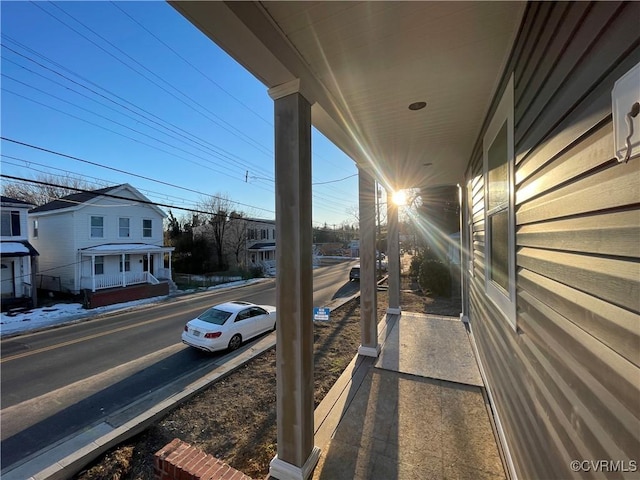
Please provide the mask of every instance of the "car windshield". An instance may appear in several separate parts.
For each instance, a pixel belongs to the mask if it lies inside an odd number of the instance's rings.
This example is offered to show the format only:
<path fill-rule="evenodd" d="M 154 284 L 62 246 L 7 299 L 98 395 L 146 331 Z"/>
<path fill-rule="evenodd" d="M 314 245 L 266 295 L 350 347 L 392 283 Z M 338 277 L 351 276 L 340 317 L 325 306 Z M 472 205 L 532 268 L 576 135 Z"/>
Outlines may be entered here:
<path fill-rule="evenodd" d="M 223 325 L 228 318 L 232 315 L 232 313 L 221 310 L 214 307 L 206 311 L 196 318 L 200 320 L 210 323 L 218 325 Z"/>

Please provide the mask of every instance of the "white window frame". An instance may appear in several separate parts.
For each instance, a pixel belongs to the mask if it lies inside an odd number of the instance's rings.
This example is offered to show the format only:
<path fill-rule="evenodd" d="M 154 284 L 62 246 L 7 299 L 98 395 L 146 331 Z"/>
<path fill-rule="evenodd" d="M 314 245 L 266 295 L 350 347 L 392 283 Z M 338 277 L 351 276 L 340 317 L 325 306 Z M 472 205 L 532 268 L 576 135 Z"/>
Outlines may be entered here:
<path fill-rule="evenodd" d="M 131 219 L 128 217 L 119 217 L 118 220 L 118 237 L 121 238 L 130 238 L 131 236 Z M 127 227 L 123 227 L 121 223 L 124 220 L 128 221 L 127 222 L 126 226 Z M 126 235 L 122 235 L 122 228 L 126 228 Z"/>
<path fill-rule="evenodd" d="M 105 218 L 104 216 L 96 215 L 91 215 L 90 218 L 90 238 L 105 238 Z M 99 227 L 96 226 L 95 228 L 101 228 L 101 235 L 93 235 L 93 230 L 94 228 L 93 223 L 93 219 L 95 218 L 100 218 L 102 221 L 102 225 Z"/>
<path fill-rule="evenodd" d="M 517 329 L 516 311 L 515 240 L 515 159 L 514 136 L 514 80 L 512 75 L 483 138 L 484 211 L 485 229 L 485 291 L 488 297 L 504 315 L 513 329 Z M 489 193 L 488 170 L 488 151 L 506 122 L 507 128 L 507 166 L 508 210 L 507 214 L 508 224 L 508 292 L 491 280 L 491 231 L 490 218 L 492 214 L 488 209 Z"/>
<path fill-rule="evenodd" d="M 95 256 L 94 259 L 94 275 L 103 275 L 104 273 L 104 256 Z M 98 273 L 99 268 L 101 271 Z"/>
<path fill-rule="evenodd" d="M 125 254 L 124 257 L 125 257 L 124 268 L 125 272 L 130 272 L 131 270 L 130 254 Z M 122 256 L 120 256 L 119 263 L 119 272 L 123 272 L 123 267 Z"/>
<path fill-rule="evenodd" d="M 34 219 L 33 222 L 33 236 L 34 238 L 38 238 L 39 230 L 39 224 L 38 219 Z"/>
<path fill-rule="evenodd" d="M 142 224 L 143 238 L 152 238 L 153 236 L 153 220 L 151 219 L 142 219 Z M 151 226 L 147 227 L 145 227 L 145 222 L 149 222 Z M 148 231 L 148 236 L 147 234 Z"/>
<path fill-rule="evenodd" d="M 1 236 L 6 237 L 17 237 L 21 236 L 21 216 L 19 210 L 7 210 L 1 212 L 2 222 L 4 228 L 2 229 Z"/>

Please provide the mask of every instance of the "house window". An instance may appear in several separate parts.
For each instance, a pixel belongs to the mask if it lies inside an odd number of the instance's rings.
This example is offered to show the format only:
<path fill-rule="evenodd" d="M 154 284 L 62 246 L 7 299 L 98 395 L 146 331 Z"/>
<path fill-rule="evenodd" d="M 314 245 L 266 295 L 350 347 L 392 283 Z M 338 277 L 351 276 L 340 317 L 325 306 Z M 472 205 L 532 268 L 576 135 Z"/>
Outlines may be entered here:
<path fill-rule="evenodd" d="M 150 219 L 143 219 L 143 237 L 148 238 L 152 237 L 152 220 Z"/>
<path fill-rule="evenodd" d="M 126 272 L 130 271 L 130 256 L 129 254 L 125 254 L 124 259 L 124 271 L 126 271 Z M 119 271 L 122 272 L 123 270 L 122 256 L 120 256 L 120 258 Z"/>
<path fill-rule="evenodd" d="M 266 229 L 261 229 L 261 239 L 268 239 L 268 230 Z"/>
<path fill-rule="evenodd" d="M 36 238 L 38 237 L 38 220 L 36 219 L 34 220 L 33 221 L 33 237 Z"/>
<path fill-rule="evenodd" d="M 130 219 L 121 217 L 119 219 L 119 237 L 123 238 L 127 238 L 130 237 Z"/>
<path fill-rule="evenodd" d="M 273 235 L 272 237 L 275 241 L 276 234 L 276 230 L 274 229 L 272 229 L 272 235 Z"/>
<path fill-rule="evenodd" d="M 104 217 L 100 216 L 91 216 L 91 238 L 104 238 Z"/>
<path fill-rule="evenodd" d="M 96 275 L 100 275 L 104 274 L 104 257 L 102 256 L 96 256 L 94 260 L 94 274 Z"/>
<path fill-rule="evenodd" d="M 514 329 L 516 325 L 515 242 L 514 189 L 513 78 L 512 76 L 483 139 L 483 170 L 485 182 L 485 248 L 486 264 L 485 287 L 488 296 L 504 314 Z"/>
<path fill-rule="evenodd" d="M 20 222 L 20 215 L 19 211 L 3 211 L 1 214 L 1 224 L 0 228 L 1 230 L 0 235 L 6 237 L 19 236 L 21 235 Z"/>

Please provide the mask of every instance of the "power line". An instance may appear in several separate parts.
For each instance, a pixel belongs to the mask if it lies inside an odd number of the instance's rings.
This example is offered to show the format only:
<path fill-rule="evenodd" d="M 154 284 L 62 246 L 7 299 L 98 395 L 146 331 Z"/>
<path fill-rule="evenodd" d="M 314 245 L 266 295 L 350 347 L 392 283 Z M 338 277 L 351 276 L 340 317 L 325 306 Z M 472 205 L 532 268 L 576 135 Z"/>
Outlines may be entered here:
<path fill-rule="evenodd" d="M 135 199 L 103 192 L 99 195 L 106 197 L 135 203 L 180 210 L 187 211 L 191 213 L 202 214 L 212 216 L 220 216 L 219 212 L 212 212 L 195 208 L 182 207 L 174 205 L 147 200 Z M 0 173 L 0 178 L 4 178 L 15 181 L 35 184 L 39 185 L 71 190 L 82 193 L 94 193 L 94 191 L 65 185 L 56 184 L 49 182 L 14 176 Z M 69 199 L 61 198 L 60 200 L 68 202 L 71 204 L 80 204 L 81 202 L 74 201 Z M 243 216 L 232 217 L 229 215 L 230 218 L 234 218 L 243 219 Z M 328 222 L 314 222 L 323 225 Z M 265 219 L 254 218 L 254 220 L 260 221 Z"/>
<path fill-rule="evenodd" d="M 117 168 L 104 165 L 91 161 L 38 146 L 16 140 L 2 136 L 0 136 L 0 140 L 9 142 L 37 150 L 95 166 L 96 166 L 142 179 L 198 194 L 206 197 L 210 197 L 222 200 L 222 197 L 206 194 L 202 192 L 185 187 L 180 186 L 167 182 L 142 175 L 132 173 Z M 233 203 L 254 209 L 266 211 L 270 213 L 275 213 L 274 211 L 234 201 Z"/>
<path fill-rule="evenodd" d="M 117 3 L 110 1 L 111 4 L 118 9 L 125 15 L 149 34 L 178 57 L 186 63 L 226 94 L 267 124 L 272 126 L 274 125 L 263 117 L 257 112 L 225 89 L 192 63 L 184 57 L 178 52 L 148 29 L 120 7 Z"/>
<path fill-rule="evenodd" d="M 89 178 L 97 185 L 106 187 L 109 183 L 104 178 L 92 177 L 75 172 L 54 167 L 44 164 L 22 158 L 16 157 L 2 153 L 0 156 L 22 162 L 24 162 L 24 166 L 30 170 L 46 174 L 51 175 L 50 170 L 55 170 L 63 173 L 79 181 L 85 181 Z M 137 189 L 149 196 L 155 197 L 170 198 L 187 203 L 192 203 L 192 200 L 165 193 L 142 188 Z M 3 165 L 7 164 L 20 168 L 22 165 L 4 160 Z M 48 171 L 35 169 L 32 165 L 35 165 L 49 169 Z M 119 183 L 117 180 L 111 183 Z"/>
<path fill-rule="evenodd" d="M 247 164 L 234 159 L 233 157 L 240 159 L 237 155 L 232 154 L 219 147 L 213 145 L 213 149 L 201 142 L 194 140 L 179 132 L 141 114 L 130 109 L 126 106 L 112 100 L 107 99 L 141 117 L 147 122 L 155 124 L 172 133 L 158 132 L 185 143 L 190 142 L 208 149 L 208 150 L 190 145 L 204 153 L 213 155 L 223 160 L 231 161 L 245 169 Z M 5 59 L 21 68 L 63 88 L 87 99 L 128 118 L 138 123 L 144 123 L 131 115 L 121 112 L 116 109 L 85 94 L 42 75 L 19 64 L 9 59 Z M 66 100 L 44 91 L 32 85 L 23 82 L 5 73 L 1 74 L 7 78 L 44 94 L 58 99 L 63 102 L 67 103 L 94 114 L 129 129 L 137 132 L 138 131 L 95 112 L 72 103 Z M 97 92 L 89 89 L 91 91 L 105 98 L 107 98 Z M 147 127 L 157 130 L 146 122 Z M 219 150 L 225 153 L 221 153 L 215 150 Z M 11 48 L 4 46 L 12 51 Z"/>
<path fill-rule="evenodd" d="M 182 210 L 200 214 L 215 216 L 219 216 L 221 214 L 217 212 L 211 212 L 199 209 L 182 207 L 163 203 L 155 202 L 148 200 L 134 199 L 127 197 L 106 193 L 100 193 L 101 196 L 135 203 Z M 56 184 L 48 182 L 7 175 L 2 173 L 0 177 L 12 180 L 36 184 L 40 185 L 76 191 L 80 193 L 94 193 L 94 191 L 80 188 Z M 75 204 L 82 203 L 63 198 L 62 198 L 60 200 Z"/>
<path fill-rule="evenodd" d="M 204 165 L 180 155 L 173 153 L 161 148 L 139 140 L 122 133 L 100 125 L 72 114 L 43 103 L 7 89 L 3 87 L 2 90 L 34 103 L 45 107 L 99 128 L 103 129 L 114 134 L 127 138 L 133 141 L 157 150 L 180 159 L 222 175 L 234 178 L 232 175 L 222 171 L 214 169 L 209 166 Z M 200 158 L 198 155 L 190 154 L 195 156 Z"/>
<path fill-rule="evenodd" d="M 45 10 L 41 7 L 37 5 L 34 6 L 37 6 L 42 10 L 50 16 L 55 19 L 62 24 L 68 28 L 73 31 L 77 34 L 81 36 L 94 45 L 102 50 L 106 53 L 110 55 L 118 60 L 127 67 L 131 69 L 135 72 L 142 76 L 144 78 L 148 80 L 155 85 L 162 89 L 163 88 L 155 83 L 156 82 L 151 81 L 144 75 L 131 66 L 126 64 L 126 63 L 119 59 L 115 57 L 110 53 L 99 45 L 93 41 L 86 37 L 86 36 L 79 32 L 75 29 L 71 27 L 66 23 L 61 20 L 57 17 L 49 12 Z M 88 30 L 90 31 L 117 50 L 121 52 L 126 56 L 146 70 L 151 73 L 157 77 L 157 75 L 143 65 L 142 65 L 130 56 L 123 52 L 117 47 L 99 35 L 94 31 L 90 28 L 66 12 L 60 7 L 56 5 L 53 5 L 54 7 L 59 9 L 60 10 L 68 16 L 74 20 L 79 23 L 83 26 Z M 329 200 L 325 197 L 319 197 L 316 195 L 314 195 L 315 198 L 319 198 L 322 202 L 332 201 L 330 200 Z M 98 93 L 99 92 L 94 92 L 99 95 L 100 95 L 109 101 L 115 103 L 119 105 L 117 102 L 115 102 L 111 99 L 109 99 L 103 95 Z M 142 116 L 140 113 L 136 112 L 135 112 L 127 107 L 122 105 L 120 105 L 122 108 L 126 108 L 131 111 L 137 115 L 141 115 Z M 165 82 L 166 83 L 172 88 L 173 88 L 179 92 L 177 93 L 179 93 L 184 96 L 185 95 L 174 87 Z M 319 182 L 319 184 L 330 183 L 334 182 L 335 181 L 332 181 L 328 182 Z M 43 68 L 47 68 L 48 70 L 52 71 L 54 71 L 45 66 L 42 66 Z M 48 108 L 53 108 L 47 105 L 42 105 Z M 132 140 L 137 142 L 140 143 L 144 143 L 137 141 L 139 140 L 133 139 Z M 20 46 L 19 42 L 15 42 L 15 40 L 12 41 Z M 62 66 L 61 68 L 65 69 L 66 71 L 70 71 L 69 70 Z M 36 54 L 42 58 L 47 58 L 42 56 L 36 53 Z M 117 132 L 112 132 L 119 135 L 123 135 Z M 54 64 L 56 63 L 48 59 L 48 61 L 49 61 Z M 131 130 L 130 128 L 125 125 L 122 125 L 126 128 L 128 128 Z M 158 148 L 151 145 L 148 145 L 153 148 Z M 62 75 L 58 72 L 53 72 L 56 73 L 58 75 Z M 100 128 L 105 128 L 99 125 L 95 125 L 98 126 Z M 163 128 L 167 128 L 166 126 L 160 125 Z M 82 85 L 83 88 L 89 88 L 83 85 Z M 189 62 L 182 57 L 181 57 L 183 60 Z M 173 148 L 177 148 L 172 145 L 170 146 Z M 199 165 L 199 164 L 195 162 L 191 162 L 194 163 L 197 165 Z M 27 49 L 29 48 L 23 46 L 23 48 Z M 95 85 L 95 83 L 88 81 L 91 83 L 94 85 Z M 157 37 L 154 36 L 156 39 L 160 41 Z M 130 137 L 125 136 L 126 138 L 130 138 L 131 139 L 132 138 Z M 83 119 L 81 119 L 79 120 L 85 121 L 87 121 Z M 138 107 L 134 105 L 134 107 L 139 108 L 141 107 Z M 164 45 L 168 47 L 167 43 L 166 45 L 165 43 Z M 191 142 L 195 141 L 190 139 Z M 253 208 L 259 208 L 257 207 L 250 207 Z M 228 92 L 224 92 L 226 93 L 230 95 Z M 65 101 L 66 103 L 66 100 L 62 100 L 60 101 Z M 66 112 L 62 112 L 60 113 L 65 113 L 66 115 Z M 266 211 L 270 211 L 271 213 L 271 209 Z M 173 51 L 178 55 L 177 52 Z M 19 56 L 20 54 L 16 52 Z M 80 78 L 83 78 L 79 76 L 77 76 Z M 70 79 L 68 79 L 71 81 L 74 81 Z M 162 78 L 161 80 L 164 82 L 164 81 Z M 106 129 L 109 131 L 112 131 L 108 129 Z M 184 159 L 188 161 L 190 160 L 186 159 Z M 62 87 L 65 88 L 69 88 L 67 87 Z M 180 158 L 184 158 L 182 157 L 177 157 Z M 127 16 L 131 17 L 127 14 Z M 3 36 L 4 37 L 5 37 L 4 33 Z M 214 80 L 208 79 L 212 81 Z M 79 107 L 77 108 L 81 108 L 83 107 Z M 265 210 L 267 209 L 263 209 L 261 210 Z M 125 13 L 126 15 L 126 12 L 122 12 Z M 29 49 L 29 50 L 34 51 L 30 49 Z M 192 100 L 193 102 L 193 99 L 189 99 Z M 138 133 L 140 132 L 135 131 Z M 90 91 L 92 91 L 91 88 Z M 167 91 L 164 89 L 163 89 L 163 90 Z M 187 134 L 189 133 L 187 132 L 186 132 Z M 318 206 L 318 204 L 315 205 Z M 60 64 L 55 64 L 58 65 Z M 21 67 L 24 68 L 26 67 Z M 31 99 L 26 99 L 29 100 Z M 155 117 L 158 118 L 160 117 Z M 234 128 L 236 127 L 231 127 Z M 158 139 L 153 139 L 156 140 Z M 222 172 L 217 172 L 220 173 Z"/>
<path fill-rule="evenodd" d="M 317 182 L 311 184 L 313 185 L 323 185 L 328 184 L 337 183 L 356 176 L 359 174 L 357 173 L 356 173 L 340 179 L 322 182 Z"/>
<path fill-rule="evenodd" d="M 220 122 L 204 114 L 204 113 L 181 99 L 176 95 L 125 62 L 120 57 L 113 54 L 53 14 L 34 2 L 29 2 L 98 48 L 160 89 L 215 124 L 259 150 L 265 147 L 260 144 L 203 106 L 186 94 L 169 83 L 115 45 L 78 20 L 55 3 L 50 4 L 56 8 L 91 32 L 96 36 L 133 62 L 141 67 L 197 106 L 214 117 L 218 118 Z M 272 153 L 268 150 L 263 150 L 262 153 L 268 155 Z M 229 129 L 219 122 L 228 125 Z M 247 142 L 247 139 L 254 144 Z M 236 130 L 238 134 L 231 130 Z"/>
<path fill-rule="evenodd" d="M 3 87 L 3 90 L 21 98 L 71 117 L 110 132 L 124 137 L 147 146 L 190 162 L 196 165 L 213 170 L 217 173 L 237 179 L 228 173 L 223 171 L 211 169 L 211 168 L 165 150 L 158 147 L 141 141 L 85 119 L 36 100 L 25 96 Z M 20 81 L 4 73 L 2 75 L 16 82 L 43 93 L 49 97 L 53 97 L 60 101 L 86 111 L 122 127 L 149 138 L 153 140 L 201 159 L 208 163 L 218 164 L 202 156 L 175 146 L 138 130 L 77 105 L 71 102 Z M 227 160 L 238 163 L 230 157 L 226 157 Z M 216 152 L 210 152 L 220 157 L 222 156 Z M 245 164 L 239 164 L 244 168 Z"/>

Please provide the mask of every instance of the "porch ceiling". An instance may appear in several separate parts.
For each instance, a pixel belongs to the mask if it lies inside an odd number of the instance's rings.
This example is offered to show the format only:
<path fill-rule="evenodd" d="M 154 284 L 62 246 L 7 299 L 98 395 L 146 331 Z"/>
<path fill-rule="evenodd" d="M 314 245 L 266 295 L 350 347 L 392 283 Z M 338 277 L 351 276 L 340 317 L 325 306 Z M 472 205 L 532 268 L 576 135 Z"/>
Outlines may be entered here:
<path fill-rule="evenodd" d="M 225 2 L 177 1 L 170 4 L 270 88 L 300 78 L 302 93 L 313 103 L 312 114 L 313 125 L 364 168 L 370 169 L 379 180 L 391 188 L 454 184 L 460 182 L 511 49 L 525 6 L 523 2 Z M 409 103 L 426 101 L 426 108 L 416 111 L 408 110 Z"/>

